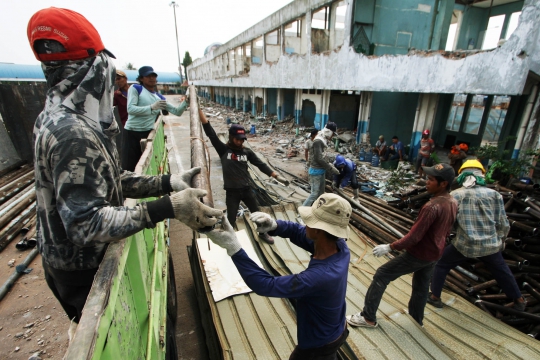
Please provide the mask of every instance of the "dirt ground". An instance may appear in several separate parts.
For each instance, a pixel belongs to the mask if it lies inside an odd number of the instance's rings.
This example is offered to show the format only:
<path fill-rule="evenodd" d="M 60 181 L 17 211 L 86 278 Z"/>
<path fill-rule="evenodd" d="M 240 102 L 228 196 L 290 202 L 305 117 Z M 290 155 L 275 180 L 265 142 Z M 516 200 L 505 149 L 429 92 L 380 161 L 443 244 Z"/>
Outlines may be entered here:
<path fill-rule="evenodd" d="M 35 353 L 40 352 L 41 359 L 61 359 L 68 347 L 68 341 L 67 330 L 69 326 L 69 319 L 45 282 L 41 258 L 38 254 L 29 267 L 33 269 L 29 274 L 22 275 L 11 290 L 0 303 L 0 359 L 22 359 L 26 360 Z M 7 248 L 0 252 L 0 284 L 4 283 L 16 269 L 7 265 L 9 260 L 15 259 L 15 265 L 21 264 L 31 250 L 20 251 L 15 248 L 16 238 Z"/>

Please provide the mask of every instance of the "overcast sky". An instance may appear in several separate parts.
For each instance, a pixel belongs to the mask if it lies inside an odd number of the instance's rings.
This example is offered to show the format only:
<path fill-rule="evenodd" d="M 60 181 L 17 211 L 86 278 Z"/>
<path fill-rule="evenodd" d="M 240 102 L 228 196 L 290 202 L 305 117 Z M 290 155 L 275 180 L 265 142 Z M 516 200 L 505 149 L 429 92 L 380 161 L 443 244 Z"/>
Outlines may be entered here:
<path fill-rule="evenodd" d="M 178 67 L 178 60 L 175 33 L 173 10 L 168 0 L 1 0 L 0 23 L 0 62 L 23 64 L 38 64 L 30 48 L 26 33 L 28 21 L 36 11 L 51 6 L 71 9 L 84 15 L 96 28 L 100 34 L 104 44 L 116 57 L 116 67 L 122 69 L 128 61 L 134 63 L 137 68 L 146 65 L 154 66 L 154 70 L 176 72 Z M 183 60 L 185 51 L 189 51 L 192 59 L 202 57 L 207 46 L 214 42 L 224 43 L 292 1 L 293 0 L 274 0 L 270 1 L 252 0 L 176 0 L 179 6 L 176 10 L 178 25 L 180 52 Z"/>

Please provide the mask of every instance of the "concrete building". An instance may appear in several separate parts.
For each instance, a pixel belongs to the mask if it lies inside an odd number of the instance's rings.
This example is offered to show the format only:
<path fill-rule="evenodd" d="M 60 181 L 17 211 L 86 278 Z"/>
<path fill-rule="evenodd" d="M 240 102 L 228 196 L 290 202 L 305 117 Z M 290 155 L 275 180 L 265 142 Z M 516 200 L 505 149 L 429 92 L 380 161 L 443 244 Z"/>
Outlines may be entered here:
<path fill-rule="evenodd" d="M 507 142 L 505 146 L 517 157 L 521 149 L 538 148 L 540 57 L 540 0 L 345 0 L 339 1 L 317 0 L 296 0 L 194 62 L 188 69 L 189 81 L 197 85 L 201 95 L 220 103 L 256 114 L 276 114 L 279 120 L 292 115 L 299 126 L 323 127 L 328 121 L 335 121 L 340 128 L 357 129 L 357 142 L 365 141 L 370 136 L 372 144 L 381 133 L 389 139 L 395 134 L 411 145 L 410 156 L 416 157 L 422 130 L 430 129 L 437 145 L 447 148 L 464 141 L 473 147 L 515 136 L 516 140 Z"/>

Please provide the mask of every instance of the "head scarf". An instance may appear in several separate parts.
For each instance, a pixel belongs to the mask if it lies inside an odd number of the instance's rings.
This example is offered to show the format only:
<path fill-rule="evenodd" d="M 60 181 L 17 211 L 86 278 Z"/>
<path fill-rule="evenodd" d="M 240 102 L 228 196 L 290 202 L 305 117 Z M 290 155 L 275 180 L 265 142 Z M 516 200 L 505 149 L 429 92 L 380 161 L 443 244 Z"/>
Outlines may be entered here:
<path fill-rule="evenodd" d="M 484 176 L 481 170 L 476 168 L 467 168 L 462 170 L 462 173 L 458 176 L 457 180 L 458 184 L 466 188 L 470 188 L 476 185 L 485 186 L 486 184 Z"/>
<path fill-rule="evenodd" d="M 100 123 L 111 124 L 114 118 L 113 111 L 113 105 L 114 83 L 116 71 L 110 57 L 102 51 L 97 56 L 75 61 L 59 61 L 42 63 L 42 68 L 49 87 L 44 111 L 40 115 L 41 120 L 57 121 L 58 117 L 48 115 L 58 112 L 59 108 L 83 116 L 88 119 L 88 123 L 96 130 L 102 132 Z"/>

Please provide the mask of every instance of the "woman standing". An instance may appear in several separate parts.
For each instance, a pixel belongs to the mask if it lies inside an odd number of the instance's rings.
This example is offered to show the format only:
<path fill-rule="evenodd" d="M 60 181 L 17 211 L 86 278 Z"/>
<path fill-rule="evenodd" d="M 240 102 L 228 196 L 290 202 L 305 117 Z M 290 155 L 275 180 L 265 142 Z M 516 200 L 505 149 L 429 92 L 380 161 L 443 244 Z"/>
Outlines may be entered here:
<path fill-rule="evenodd" d="M 158 76 L 150 66 L 144 66 L 139 69 L 138 84 L 131 86 L 128 91 L 127 107 L 128 119 L 124 128 L 122 147 L 122 169 L 129 171 L 133 171 L 142 154 L 140 143 L 141 140 L 146 138 L 153 127 L 156 120 L 159 115 L 161 110 L 166 110 L 180 117 L 187 107 L 187 103 L 185 97 L 181 97 L 181 103 L 176 107 L 166 101 L 165 97 L 156 91 L 157 79 Z"/>

